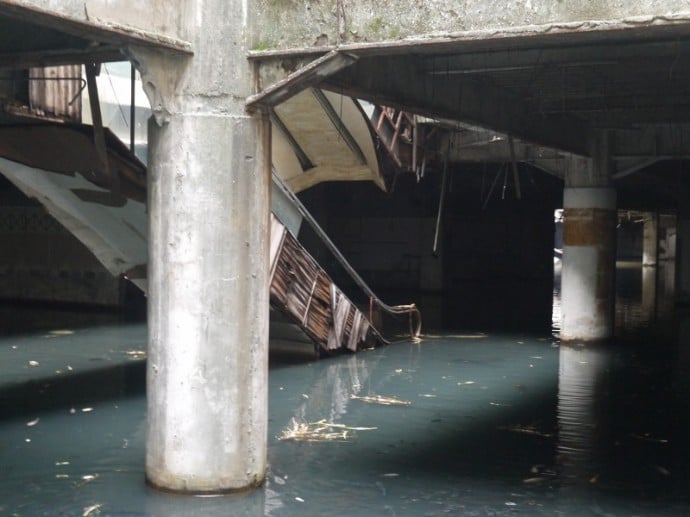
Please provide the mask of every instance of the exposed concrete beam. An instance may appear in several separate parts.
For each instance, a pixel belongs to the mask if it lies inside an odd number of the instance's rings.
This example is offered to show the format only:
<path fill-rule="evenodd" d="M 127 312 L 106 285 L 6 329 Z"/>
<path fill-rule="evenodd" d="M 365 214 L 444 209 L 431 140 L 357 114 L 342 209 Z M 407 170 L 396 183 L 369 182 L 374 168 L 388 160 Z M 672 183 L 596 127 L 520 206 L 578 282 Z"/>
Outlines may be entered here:
<path fill-rule="evenodd" d="M 611 132 L 612 136 L 611 154 L 617 159 L 640 159 L 655 158 L 659 159 L 672 158 L 684 158 L 690 156 L 690 124 L 678 124 L 674 125 L 665 125 L 651 126 Z"/>
<path fill-rule="evenodd" d="M 629 2 L 614 5 L 610 2 L 593 4 L 590 0 L 579 0 L 567 3 L 542 0 L 535 2 L 488 2 L 484 0 L 467 0 L 462 3 L 462 9 L 444 8 L 438 5 L 413 7 L 408 0 L 394 0 L 383 3 L 377 0 L 364 0 L 343 6 L 339 0 L 329 0 L 311 4 L 310 9 L 294 9 L 288 1 L 284 5 L 264 0 L 265 21 L 258 36 L 271 49 L 263 54 L 275 56 L 280 53 L 313 52 L 315 35 L 321 35 L 328 51 L 338 45 L 341 50 L 355 50 L 362 56 L 366 52 L 381 54 L 382 48 L 389 54 L 415 52 L 423 45 L 423 52 L 440 53 L 460 43 L 468 49 L 525 48 L 545 48 L 550 42 L 558 43 L 574 41 L 607 42 L 617 39 L 629 40 L 652 28 L 655 34 L 671 39 L 688 34 L 685 25 L 690 19 L 686 0 L 664 0 L 662 9 L 657 1 Z M 335 20 L 339 5 L 343 18 Z M 339 21 L 348 24 L 346 31 Z"/>
<path fill-rule="evenodd" d="M 336 51 L 332 51 L 290 74 L 284 79 L 269 86 L 261 92 L 247 98 L 246 105 L 247 110 L 251 111 L 261 107 L 274 107 L 307 88 L 318 84 L 327 77 L 355 63 L 357 58 L 351 55 Z"/>
<path fill-rule="evenodd" d="M 624 129 L 636 125 L 680 123 L 690 123 L 690 106 L 686 103 L 687 97 L 669 105 L 649 106 L 630 106 L 625 108 L 621 107 L 617 108 L 613 107 L 584 109 L 573 108 L 568 111 L 585 118 L 592 127 L 604 129 Z M 664 96 L 665 102 L 668 101 L 668 96 Z M 555 112 L 562 111 L 555 108 Z"/>
<path fill-rule="evenodd" d="M 533 110 L 507 91 L 488 84 L 482 84 L 469 80 L 456 80 L 434 77 L 419 73 L 418 68 L 408 58 L 362 59 L 343 73 L 339 73 L 328 79 L 323 86 L 348 95 L 375 103 L 399 108 L 421 115 L 458 120 L 510 134 L 522 140 L 580 155 L 588 155 L 588 128 L 582 119 L 566 116 L 554 117 L 534 115 Z"/>
<path fill-rule="evenodd" d="M 76 64 L 98 63 L 120 61 L 127 59 L 117 47 L 110 45 L 105 45 L 99 47 L 83 49 L 69 49 L 42 51 L 23 52 L 4 54 L 0 54 L 0 67 L 23 69 L 33 67 L 40 67 Z"/>
<path fill-rule="evenodd" d="M 163 34 L 123 25 L 110 21 L 106 22 L 99 20 L 78 19 L 57 11 L 48 9 L 19 0 L 0 0 L 0 16 L 37 26 L 44 27 L 77 37 L 119 46 L 127 46 L 152 47 L 184 55 L 189 55 L 193 54 L 192 46 L 189 42 Z"/>
<path fill-rule="evenodd" d="M 644 158 L 646 159 L 636 160 L 629 164 L 632 160 L 624 160 L 629 163 L 620 164 L 616 164 L 616 172 L 612 176 L 612 180 L 618 180 L 643 169 L 650 166 L 659 161 L 659 158 Z"/>
<path fill-rule="evenodd" d="M 373 178 L 371 169 L 366 165 L 354 167 L 336 166 L 329 165 L 327 166 L 317 166 L 297 176 L 288 179 L 287 182 L 291 189 L 296 193 L 300 192 L 315 185 L 324 181 L 374 181 L 377 185 L 382 186 L 382 183 L 380 179 Z"/>

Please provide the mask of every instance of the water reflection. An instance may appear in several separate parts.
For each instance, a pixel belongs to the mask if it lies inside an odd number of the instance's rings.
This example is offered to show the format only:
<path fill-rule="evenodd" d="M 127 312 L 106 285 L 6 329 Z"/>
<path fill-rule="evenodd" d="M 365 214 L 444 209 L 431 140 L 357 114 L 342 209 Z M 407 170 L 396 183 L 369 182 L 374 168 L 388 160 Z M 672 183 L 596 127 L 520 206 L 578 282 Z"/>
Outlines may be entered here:
<path fill-rule="evenodd" d="M 558 405 L 558 456 L 561 479 L 566 484 L 583 484 L 596 483 L 601 473 L 602 465 L 602 450 L 606 445 L 602 435 L 606 433 L 610 424 L 607 420 L 607 413 L 604 409 L 605 404 L 602 398 L 606 396 L 610 361 L 610 354 L 603 348 L 570 347 L 561 345 L 559 356 Z"/>
<path fill-rule="evenodd" d="M 518 512 L 530 515 L 690 515 L 690 409 L 690 324 L 681 324 L 676 345 L 650 331 L 637 336 L 603 347 L 564 347 L 547 330 L 539 334 L 475 332 L 429 335 L 420 343 L 400 342 L 378 350 L 317 361 L 272 354 L 269 376 L 269 471 L 265 488 L 248 494 L 211 498 L 184 497 L 149 490 L 144 483 L 145 409 L 143 357 L 127 353 L 145 348 L 146 326 L 123 324 L 70 329 L 74 333 L 15 334 L 0 340 L 0 437 L 0 463 L 5 468 L 0 493 L 0 513 L 81 515 L 94 504 L 103 515 L 410 515 L 499 515 Z M 620 322 L 645 329 L 670 320 L 663 298 L 649 302 L 649 292 L 666 292 L 667 276 L 662 266 L 653 283 L 644 269 L 630 267 L 619 273 L 619 291 Z M 305 422 L 324 420 L 354 427 L 373 427 L 338 443 L 281 441 L 278 436 L 294 420 Z M 382 395 L 412 402 L 410 406 L 382 406 L 355 399 L 351 396 Z"/>

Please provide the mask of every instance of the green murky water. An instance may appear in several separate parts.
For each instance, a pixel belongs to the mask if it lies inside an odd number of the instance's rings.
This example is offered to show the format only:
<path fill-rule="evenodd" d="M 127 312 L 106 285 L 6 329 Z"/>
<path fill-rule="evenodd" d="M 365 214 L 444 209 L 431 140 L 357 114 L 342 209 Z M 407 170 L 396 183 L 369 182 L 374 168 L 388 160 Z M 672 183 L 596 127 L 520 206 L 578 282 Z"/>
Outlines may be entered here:
<path fill-rule="evenodd" d="M 143 323 L 117 323 L 72 327 L 66 315 L 39 331 L 16 328 L 0 337 L 0 459 L 0 515 L 370 515 L 413 516 L 436 515 L 690 515 L 690 340 L 676 334 L 672 338 L 648 332 L 654 321 L 667 324 L 661 304 L 652 309 L 642 303 L 640 286 L 622 290 L 617 318 L 631 329 L 616 345 L 590 348 L 561 347 L 549 328 L 538 334 L 456 332 L 427 335 L 421 343 L 401 342 L 377 350 L 315 362 L 273 355 L 270 368 L 269 471 L 265 488 L 246 495 L 227 497 L 184 497 L 154 492 L 144 484 L 145 395 L 144 390 L 146 328 Z M 307 442 L 278 440 L 281 433 L 295 422 L 322 421 L 366 430 L 351 431 L 344 441 Z M 360 399 L 367 396 L 394 397 L 410 405 L 379 405 Z M 622 283 L 636 284 L 640 268 Z"/>

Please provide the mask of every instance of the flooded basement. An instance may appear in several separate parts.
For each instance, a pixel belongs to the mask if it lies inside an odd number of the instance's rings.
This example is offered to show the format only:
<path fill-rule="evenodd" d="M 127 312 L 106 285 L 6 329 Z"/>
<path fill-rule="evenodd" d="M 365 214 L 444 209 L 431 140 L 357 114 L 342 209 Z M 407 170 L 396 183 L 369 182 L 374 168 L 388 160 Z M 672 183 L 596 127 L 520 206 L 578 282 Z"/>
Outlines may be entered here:
<path fill-rule="evenodd" d="M 315 361 L 288 354 L 272 354 L 269 377 L 269 471 L 265 488 L 249 494 L 223 497 L 182 497 L 149 490 L 144 481 L 146 324 L 91 317 L 87 326 L 81 314 L 47 313 L 51 320 L 42 326 L 30 311 L 6 310 L 0 314 L 3 331 L 0 340 L 0 460 L 3 470 L 0 492 L 0 515 L 275 515 L 369 515 L 376 516 L 473 515 L 679 515 L 690 514 L 690 341 L 663 301 L 647 301 L 642 267 L 620 268 L 617 320 L 621 338 L 613 345 L 584 348 L 560 346 L 552 328 L 533 334 L 466 331 L 448 333 L 428 331 L 421 343 L 403 341 L 372 351 Z M 297 424 L 317 423 L 330 434 L 308 441 L 280 438 Z M 681 333 L 653 331 L 680 327 Z M 663 292 L 661 279 L 653 291 Z"/>

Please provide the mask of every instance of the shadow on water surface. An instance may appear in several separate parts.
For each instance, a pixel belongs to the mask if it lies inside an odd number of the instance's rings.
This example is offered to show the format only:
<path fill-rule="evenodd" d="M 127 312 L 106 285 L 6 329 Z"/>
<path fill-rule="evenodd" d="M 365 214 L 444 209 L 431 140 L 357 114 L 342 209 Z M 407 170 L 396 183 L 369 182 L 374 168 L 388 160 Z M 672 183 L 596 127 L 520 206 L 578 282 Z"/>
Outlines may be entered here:
<path fill-rule="evenodd" d="M 101 514 L 154 515 L 468 515 L 536 514 L 547 515 L 680 515 L 689 513 L 690 444 L 687 439 L 690 429 L 690 339 L 679 337 L 680 348 L 647 337 L 596 347 L 560 347 L 548 331 L 536 336 L 512 332 L 427 335 L 421 343 L 401 342 L 377 350 L 314 361 L 308 349 L 299 355 L 271 353 L 269 380 L 268 476 L 265 488 L 240 496 L 208 498 L 183 497 L 155 492 L 144 486 L 145 428 L 144 360 L 131 360 L 126 351 L 144 348 L 146 329 L 142 325 L 127 328 L 103 327 L 49 339 L 42 335 L 11 339 L 18 349 L 0 341 L 1 367 L 8 373 L 0 387 L 2 405 L 0 461 L 7 469 L 0 493 L 0 511 L 22 514 L 81 514 L 93 504 L 101 504 Z M 304 442 L 278 439 L 293 422 L 323 421 L 357 428 L 344 441 Z M 380 395 L 411 403 L 387 406 L 365 402 L 362 397 Z M 75 401 L 95 406 L 96 411 L 69 416 Z M 74 366 L 74 372 L 53 374 L 67 364 Z M 26 365 L 34 357 L 41 362 L 35 369 Z"/>
<path fill-rule="evenodd" d="M 0 419 L 34 415 L 44 411 L 51 411 L 101 403 L 105 401 L 145 394 L 146 365 L 143 360 L 120 363 L 79 372 L 73 372 L 47 377 L 35 378 L 22 382 L 7 384 L 0 384 Z"/>

